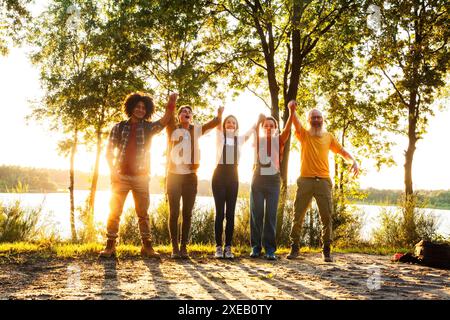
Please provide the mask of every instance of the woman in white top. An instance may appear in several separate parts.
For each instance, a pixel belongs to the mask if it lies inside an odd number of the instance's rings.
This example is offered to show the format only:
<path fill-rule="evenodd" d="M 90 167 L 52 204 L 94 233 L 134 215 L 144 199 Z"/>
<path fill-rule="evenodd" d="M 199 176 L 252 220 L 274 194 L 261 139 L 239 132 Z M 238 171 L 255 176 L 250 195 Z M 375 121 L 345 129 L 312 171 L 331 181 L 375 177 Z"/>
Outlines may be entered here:
<path fill-rule="evenodd" d="M 239 130 L 238 122 L 235 116 L 229 115 L 224 120 L 221 126 L 217 126 L 217 145 L 216 160 L 217 166 L 214 172 L 212 180 L 212 189 L 215 202 L 216 211 L 215 222 L 216 258 L 226 258 L 230 259 L 234 257 L 231 249 L 234 226 L 235 209 L 239 186 L 238 167 L 241 147 L 250 137 L 254 133 L 256 128 L 256 124 L 248 131 L 243 135 L 239 135 Z M 222 239 L 223 231 L 223 222 L 226 217 L 225 240 L 225 247 L 223 250 L 223 243 Z"/>

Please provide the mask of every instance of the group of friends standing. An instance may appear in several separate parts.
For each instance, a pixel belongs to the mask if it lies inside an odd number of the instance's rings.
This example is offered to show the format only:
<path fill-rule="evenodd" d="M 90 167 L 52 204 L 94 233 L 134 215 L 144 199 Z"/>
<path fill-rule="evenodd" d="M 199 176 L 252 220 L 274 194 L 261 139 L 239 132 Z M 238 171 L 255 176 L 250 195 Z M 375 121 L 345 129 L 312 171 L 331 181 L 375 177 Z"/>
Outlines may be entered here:
<path fill-rule="evenodd" d="M 330 250 L 332 236 L 332 182 L 330 178 L 328 155 L 330 150 L 352 163 L 351 170 L 356 176 L 360 171 L 357 162 L 325 128 L 321 111 L 314 109 L 308 113 L 308 129 L 302 125 L 296 112 L 297 106 L 296 100 L 288 103 L 289 117 L 282 131 L 275 118 L 260 114 L 254 125 L 244 134 L 240 134 L 238 119 L 231 114 L 222 119 L 224 107 L 218 108 L 216 117 L 203 124 L 194 123 L 194 109 L 187 105 L 176 108 L 177 94 L 173 92 L 169 97 L 163 117 L 156 121 L 150 121 L 155 109 L 152 97 L 140 92 L 128 95 L 124 102 L 124 111 L 128 119 L 116 124 L 112 129 L 109 137 L 106 155 L 111 173 L 112 195 L 110 205 L 110 213 L 107 224 L 107 247 L 99 253 L 103 257 L 115 256 L 120 219 L 126 197 L 131 190 L 134 200 L 142 243 L 141 254 L 146 257 L 160 257 L 152 247 L 149 213 L 150 150 L 152 137 L 166 128 L 168 138 L 167 157 L 166 193 L 169 205 L 169 221 L 168 225 L 172 247 L 172 258 L 189 258 L 188 245 L 193 210 L 197 193 L 197 173 L 200 158 L 199 137 L 216 128 L 216 166 L 212 178 L 212 190 L 216 208 L 215 223 L 216 258 L 234 259 L 232 248 L 236 204 L 239 185 L 238 166 L 242 147 L 253 135 L 255 155 L 250 195 L 250 218 L 251 258 L 263 257 L 269 260 L 276 260 L 276 235 L 277 211 L 280 192 L 280 165 L 286 144 L 294 125 L 295 135 L 301 145 L 301 171 L 297 183 L 293 223 L 291 234 L 291 251 L 286 258 L 293 259 L 299 256 L 301 228 L 306 212 L 314 196 L 317 203 L 322 224 L 323 259 L 328 262 L 332 261 Z M 181 230 L 178 223 L 181 210 Z"/>

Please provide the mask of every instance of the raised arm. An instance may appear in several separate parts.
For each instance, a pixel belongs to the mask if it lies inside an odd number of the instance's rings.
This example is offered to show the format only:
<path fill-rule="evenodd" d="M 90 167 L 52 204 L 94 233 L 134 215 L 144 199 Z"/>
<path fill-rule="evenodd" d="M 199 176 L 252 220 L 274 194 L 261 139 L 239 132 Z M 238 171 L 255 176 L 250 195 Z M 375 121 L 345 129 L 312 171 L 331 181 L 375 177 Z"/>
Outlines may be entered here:
<path fill-rule="evenodd" d="M 281 134 L 280 135 L 280 143 L 282 144 L 286 143 L 291 132 L 291 127 L 293 122 L 293 118 L 295 113 L 296 104 L 291 103 L 292 101 L 288 104 L 289 115 L 288 119 L 284 128 Z"/>
<path fill-rule="evenodd" d="M 265 119 L 266 118 L 264 114 L 260 114 L 256 123 L 243 135 L 242 134 L 241 138 L 245 144 L 254 132 L 259 129 L 258 128 L 258 127 Z"/>
<path fill-rule="evenodd" d="M 222 121 L 222 116 L 224 109 L 224 107 L 219 107 L 218 111 L 217 112 L 217 116 L 215 117 L 211 120 L 203 125 L 202 126 L 202 134 L 204 134 L 208 131 L 220 125 Z"/>
<path fill-rule="evenodd" d="M 159 121 L 163 127 L 169 124 L 169 123 L 173 118 L 174 120 L 174 115 L 176 106 L 176 102 L 178 97 L 178 94 L 176 93 L 171 93 L 169 97 L 168 103 L 167 103 L 165 112 L 163 116 Z"/>
<path fill-rule="evenodd" d="M 296 109 L 298 105 L 296 101 L 295 100 L 291 100 L 288 105 L 290 111 L 292 115 L 292 122 L 294 126 L 295 130 L 297 134 L 301 134 L 302 129 L 303 127 L 299 119 L 297 114 Z"/>

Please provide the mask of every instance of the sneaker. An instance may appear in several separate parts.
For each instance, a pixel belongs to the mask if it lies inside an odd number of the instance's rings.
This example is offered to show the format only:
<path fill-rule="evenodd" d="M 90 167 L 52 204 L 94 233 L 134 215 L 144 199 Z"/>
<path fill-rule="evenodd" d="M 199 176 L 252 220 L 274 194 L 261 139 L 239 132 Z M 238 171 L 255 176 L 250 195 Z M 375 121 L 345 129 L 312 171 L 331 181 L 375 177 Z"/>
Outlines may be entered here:
<path fill-rule="evenodd" d="M 234 259 L 234 255 L 231 250 L 231 246 L 226 246 L 224 252 L 224 258 L 229 259 Z"/>
<path fill-rule="evenodd" d="M 270 260 L 277 260 L 277 256 L 273 253 L 270 253 L 265 255 L 265 259 Z"/>
<path fill-rule="evenodd" d="M 294 247 L 291 247 L 291 250 L 288 256 L 287 255 L 287 259 L 294 259 L 298 257 L 299 255 L 299 249 L 300 248 L 292 246 Z"/>
<path fill-rule="evenodd" d="M 179 259 L 181 258 L 180 253 L 178 246 L 173 246 L 171 256 L 172 259 Z"/>
<path fill-rule="evenodd" d="M 261 252 L 259 251 L 257 251 L 253 249 L 250 255 L 251 258 L 259 258 L 261 256 Z"/>
<path fill-rule="evenodd" d="M 224 257 L 223 249 L 222 246 L 216 246 L 216 251 L 214 257 L 218 259 L 220 259 Z"/>

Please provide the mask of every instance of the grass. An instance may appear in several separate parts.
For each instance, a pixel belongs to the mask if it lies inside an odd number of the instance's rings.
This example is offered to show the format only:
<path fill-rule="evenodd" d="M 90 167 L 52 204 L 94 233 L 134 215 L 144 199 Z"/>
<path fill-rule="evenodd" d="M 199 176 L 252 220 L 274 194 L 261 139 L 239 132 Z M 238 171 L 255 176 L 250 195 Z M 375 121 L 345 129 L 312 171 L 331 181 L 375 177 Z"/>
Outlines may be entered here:
<path fill-rule="evenodd" d="M 52 243 L 46 242 L 38 243 L 18 242 L 16 243 L 0 243 L 0 260 L 4 260 L 20 262 L 27 258 L 36 259 L 56 258 L 61 259 L 97 258 L 99 251 L 103 249 L 103 244 L 97 243 L 80 244 L 62 243 Z M 362 246 L 360 247 L 338 248 L 333 248 L 333 252 L 338 253 L 360 253 L 378 255 L 391 255 L 397 252 L 407 252 L 408 248 L 396 248 L 380 247 Z M 215 246 L 202 244 L 194 244 L 188 246 L 188 250 L 194 257 L 207 258 L 212 256 L 215 251 Z M 136 258 L 140 257 L 140 247 L 133 245 L 119 245 L 117 248 L 117 255 L 121 258 Z M 242 256 L 246 256 L 250 253 L 250 248 L 246 246 L 240 246 L 232 248 L 237 257 Z M 161 245 L 155 247 L 155 250 L 164 255 L 169 255 L 171 252 L 171 245 Z M 321 248 L 316 248 L 302 247 L 301 253 L 319 253 Z M 285 255 L 289 253 L 289 248 L 280 248 L 276 251 L 278 255 Z"/>

